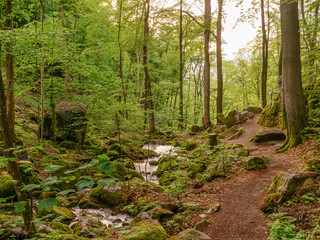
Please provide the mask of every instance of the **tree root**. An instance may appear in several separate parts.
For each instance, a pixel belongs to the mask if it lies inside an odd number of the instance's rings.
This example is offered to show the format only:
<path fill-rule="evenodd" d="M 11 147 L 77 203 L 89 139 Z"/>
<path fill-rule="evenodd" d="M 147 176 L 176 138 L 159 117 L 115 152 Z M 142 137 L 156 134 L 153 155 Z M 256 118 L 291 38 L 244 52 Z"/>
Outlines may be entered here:
<path fill-rule="evenodd" d="M 287 137 L 283 145 L 277 149 L 276 148 L 276 153 L 281 153 L 289 150 L 294 147 L 298 145 L 302 142 L 302 138 L 301 135 L 297 135 L 293 136 Z"/>

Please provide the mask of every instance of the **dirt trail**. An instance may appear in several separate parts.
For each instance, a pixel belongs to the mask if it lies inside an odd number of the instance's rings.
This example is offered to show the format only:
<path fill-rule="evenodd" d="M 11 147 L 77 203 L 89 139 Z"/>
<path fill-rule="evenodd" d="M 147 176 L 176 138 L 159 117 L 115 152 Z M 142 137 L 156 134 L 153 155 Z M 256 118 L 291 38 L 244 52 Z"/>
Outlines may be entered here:
<path fill-rule="evenodd" d="M 249 138 L 263 128 L 256 124 L 257 116 L 240 125 L 246 132 L 236 140 L 225 140 L 229 143 L 239 143 L 251 150 L 249 155 L 265 156 L 271 159 L 273 163 L 264 170 L 251 172 L 233 182 L 223 193 L 218 194 L 217 198 L 221 205 L 221 210 L 213 215 L 210 220 L 211 224 L 206 229 L 205 233 L 215 240 L 259 240 L 267 239 L 269 232 L 267 225 L 267 218 L 259 208 L 273 179 L 278 173 L 294 169 L 301 168 L 302 164 L 299 155 L 291 151 L 280 154 L 275 154 L 275 149 L 282 143 L 278 141 L 275 145 L 261 144 L 258 145 L 252 142 L 249 142 Z"/>

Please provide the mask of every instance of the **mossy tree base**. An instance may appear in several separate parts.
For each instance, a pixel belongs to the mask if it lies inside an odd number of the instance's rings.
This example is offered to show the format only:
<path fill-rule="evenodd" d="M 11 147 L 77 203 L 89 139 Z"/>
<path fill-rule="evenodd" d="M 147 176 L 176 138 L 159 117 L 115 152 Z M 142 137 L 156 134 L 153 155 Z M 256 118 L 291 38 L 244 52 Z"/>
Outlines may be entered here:
<path fill-rule="evenodd" d="M 281 153 L 287 151 L 296 146 L 300 144 L 301 142 L 302 144 L 302 137 L 299 133 L 299 135 L 292 136 L 288 136 L 285 141 L 283 145 L 277 149 L 276 148 L 276 153 Z"/>

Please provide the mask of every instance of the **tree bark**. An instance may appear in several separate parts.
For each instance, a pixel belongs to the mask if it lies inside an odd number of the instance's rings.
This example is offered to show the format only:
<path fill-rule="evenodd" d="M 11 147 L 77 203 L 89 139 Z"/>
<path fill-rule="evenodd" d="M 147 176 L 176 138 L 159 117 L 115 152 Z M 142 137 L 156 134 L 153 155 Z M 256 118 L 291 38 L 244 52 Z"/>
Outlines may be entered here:
<path fill-rule="evenodd" d="M 205 24 L 204 39 L 205 37 L 204 50 L 205 57 L 204 66 L 204 115 L 202 121 L 204 127 L 206 128 L 210 126 L 211 126 L 210 115 L 210 67 L 209 50 L 210 36 L 211 16 L 211 0 L 205 0 Z"/>
<path fill-rule="evenodd" d="M 183 55 L 183 13 L 183 0 L 180 0 L 180 5 L 179 32 L 179 49 L 180 51 L 179 56 L 180 60 L 179 85 L 180 94 L 179 111 L 179 129 L 183 129 L 184 128 L 184 124 L 183 103 L 183 72 L 184 68 Z"/>
<path fill-rule="evenodd" d="M 149 60 L 148 55 L 149 33 L 149 24 L 150 4 L 150 0 L 145 0 L 145 10 L 144 29 L 144 33 L 143 54 L 143 59 L 144 71 L 145 77 L 144 75 L 145 85 L 145 95 L 149 121 L 149 129 L 148 131 L 153 134 L 156 130 L 155 125 L 154 115 L 154 111 L 152 95 L 150 80 L 148 68 L 148 64 Z"/>
<path fill-rule="evenodd" d="M 262 63 L 261 82 L 261 93 L 262 107 L 264 108 L 267 104 L 267 78 L 268 58 L 268 43 L 265 26 L 265 21 L 264 4 L 264 0 L 261 0 L 261 17 L 262 37 Z"/>
<path fill-rule="evenodd" d="M 222 26 L 222 18 L 223 4 L 223 0 L 218 0 L 218 10 L 217 29 L 216 47 L 217 65 L 217 114 L 223 112 L 222 103 L 223 105 L 223 81 L 222 62 L 222 42 L 221 38 Z"/>
<path fill-rule="evenodd" d="M 282 69 L 284 93 L 285 109 L 287 125 L 287 137 L 285 142 L 276 152 L 284 152 L 301 143 L 302 140 L 301 131 L 306 125 L 307 121 L 306 117 L 305 106 L 303 98 L 303 94 L 301 74 L 300 45 L 298 10 L 298 3 L 284 0 L 281 0 L 281 4 L 280 8 L 281 18 L 282 48 Z"/>

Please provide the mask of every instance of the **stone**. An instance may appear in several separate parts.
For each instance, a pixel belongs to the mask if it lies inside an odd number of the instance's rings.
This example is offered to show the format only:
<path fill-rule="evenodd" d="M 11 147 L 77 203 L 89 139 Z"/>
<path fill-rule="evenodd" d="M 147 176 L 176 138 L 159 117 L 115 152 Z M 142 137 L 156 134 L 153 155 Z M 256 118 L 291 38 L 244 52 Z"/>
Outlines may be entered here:
<path fill-rule="evenodd" d="M 187 229 L 177 235 L 170 238 L 167 240 L 210 240 L 211 238 L 202 232 L 199 231 L 195 229 Z"/>
<path fill-rule="evenodd" d="M 215 203 L 215 204 L 211 206 L 207 212 L 207 214 L 213 214 L 219 211 L 221 207 L 220 203 Z"/>
<path fill-rule="evenodd" d="M 154 166 L 158 166 L 159 165 L 159 161 L 155 160 L 151 160 L 153 161 L 149 161 L 149 165 Z"/>
<path fill-rule="evenodd" d="M 263 110 L 263 108 L 259 107 L 249 106 L 245 108 L 244 111 L 246 111 L 254 113 L 261 113 Z"/>
<path fill-rule="evenodd" d="M 61 216 L 67 219 L 68 220 L 73 220 L 76 216 L 72 211 L 65 207 L 55 206 L 54 206 L 52 210 L 54 214 L 58 215 L 56 216 Z"/>
<path fill-rule="evenodd" d="M 245 160 L 244 160 L 243 164 L 245 169 L 248 170 L 259 170 L 267 168 L 267 162 L 268 162 L 267 158 L 263 157 L 256 156 L 253 156 L 249 157 Z"/>
<path fill-rule="evenodd" d="M 164 156 L 159 159 L 159 163 L 158 168 L 153 174 L 159 177 L 161 177 L 164 172 L 166 171 L 170 171 L 175 170 L 179 168 L 179 163 L 178 165 L 177 157 L 175 156 Z"/>
<path fill-rule="evenodd" d="M 160 221 L 166 218 L 171 217 L 175 214 L 171 211 L 161 208 L 154 208 L 150 210 L 149 209 L 148 214 L 152 217 L 150 218 L 158 220 Z"/>
<path fill-rule="evenodd" d="M 13 178 L 9 175 L 4 175 L 0 176 L 0 196 L 1 198 L 5 198 L 16 195 L 15 194 L 14 183 L 15 182 L 11 179 Z"/>
<path fill-rule="evenodd" d="M 238 128 L 234 134 L 230 137 L 229 138 L 228 140 L 231 140 L 236 139 L 244 133 L 246 131 L 244 129 L 240 127 L 241 128 Z"/>
<path fill-rule="evenodd" d="M 209 225 L 210 225 L 210 222 L 207 220 L 203 220 L 195 224 L 193 228 L 196 230 L 203 232 L 205 228 Z"/>
<path fill-rule="evenodd" d="M 189 165 L 186 170 L 188 173 L 190 177 L 190 178 L 194 179 L 196 175 L 196 174 L 201 173 L 203 173 L 207 168 L 206 163 L 203 161 L 191 161 L 193 162 L 188 162 L 188 166 Z"/>
<path fill-rule="evenodd" d="M 230 128 L 237 124 L 239 124 L 246 121 L 247 119 L 236 110 L 233 110 L 228 113 L 228 114 L 225 118 L 224 122 L 225 122 L 227 128 Z"/>
<path fill-rule="evenodd" d="M 252 112 L 244 111 L 240 113 L 242 114 L 240 115 L 243 115 L 246 119 L 250 119 L 254 118 L 254 113 Z"/>
<path fill-rule="evenodd" d="M 281 173 L 274 178 L 273 182 L 268 191 L 267 199 L 266 200 L 268 205 L 280 204 L 285 202 L 293 197 L 295 194 L 297 187 L 301 185 L 306 179 L 311 178 L 318 178 L 320 177 L 320 173 L 312 172 L 302 172 L 298 173 Z"/>
<path fill-rule="evenodd" d="M 81 208 L 84 209 L 97 209 L 101 208 L 100 206 L 92 202 L 90 198 L 88 197 L 90 196 L 83 196 L 80 200 L 77 205 Z"/>
<path fill-rule="evenodd" d="M 192 125 L 191 130 L 191 132 L 196 133 L 201 131 L 201 127 L 197 125 Z"/>
<path fill-rule="evenodd" d="M 73 233 L 73 230 L 67 225 L 60 222 L 51 222 L 52 227 L 57 230 L 59 231 L 57 232 L 64 233 Z"/>
<path fill-rule="evenodd" d="M 224 124 L 225 118 L 223 114 L 221 113 L 219 113 L 216 115 L 217 125 L 221 125 Z"/>
<path fill-rule="evenodd" d="M 141 240 L 145 239 L 152 240 L 166 240 L 167 238 L 167 234 L 163 227 L 155 220 L 144 220 L 139 222 L 138 222 L 133 226 L 131 230 L 128 234 L 124 239 L 125 240 Z"/>
<path fill-rule="evenodd" d="M 55 138 L 61 141 L 67 140 L 70 141 L 84 143 L 86 130 L 87 120 L 86 114 L 87 106 L 82 103 L 78 103 L 62 102 L 56 106 L 55 116 L 56 122 L 55 126 L 53 126 L 53 117 L 52 110 L 47 111 L 44 118 L 43 131 L 43 135 L 45 138 L 52 139 L 54 135 Z M 55 133 L 52 131 L 55 127 Z"/>
<path fill-rule="evenodd" d="M 303 197 L 302 196 L 307 194 L 316 195 L 316 193 L 320 186 L 320 180 L 319 183 L 316 179 L 312 178 L 308 178 L 300 185 L 296 191 L 296 195 L 299 197 Z"/>
<path fill-rule="evenodd" d="M 73 225 L 72 226 L 73 229 L 75 234 L 81 236 L 83 236 L 93 238 L 99 236 L 93 231 L 100 228 L 100 229 L 104 227 L 104 225 L 100 220 L 92 218 L 85 218 L 87 219 L 82 219 Z"/>
<path fill-rule="evenodd" d="M 274 129 L 266 129 L 264 130 L 263 130 L 254 135 L 254 136 L 250 139 L 256 143 L 272 141 L 283 140 L 287 139 L 286 138 L 286 136 L 282 131 Z"/>
<path fill-rule="evenodd" d="M 265 107 L 262 112 L 259 118 L 258 123 L 263 126 L 268 127 L 276 127 L 280 125 L 282 116 L 281 109 L 281 101 L 280 97 L 277 97 L 273 102 Z"/>
<path fill-rule="evenodd" d="M 209 145 L 212 147 L 218 145 L 218 134 L 214 133 L 208 135 L 209 137 Z"/>
<path fill-rule="evenodd" d="M 108 185 L 103 187 L 102 185 L 99 185 L 91 191 L 91 197 L 93 197 L 99 200 L 103 203 L 104 203 L 109 207 L 113 207 L 117 206 L 121 204 L 123 199 L 123 194 L 122 187 L 118 184 L 114 185 Z"/>
<path fill-rule="evenodd" d="M 215 179 L 216 178 L 224 177 L 227 175 L 219 169 L 218 168 L 217 166 L 212 166 L 214 167 L 209 167 L 203 174 L 204 179 L 209 182 Z"/>

